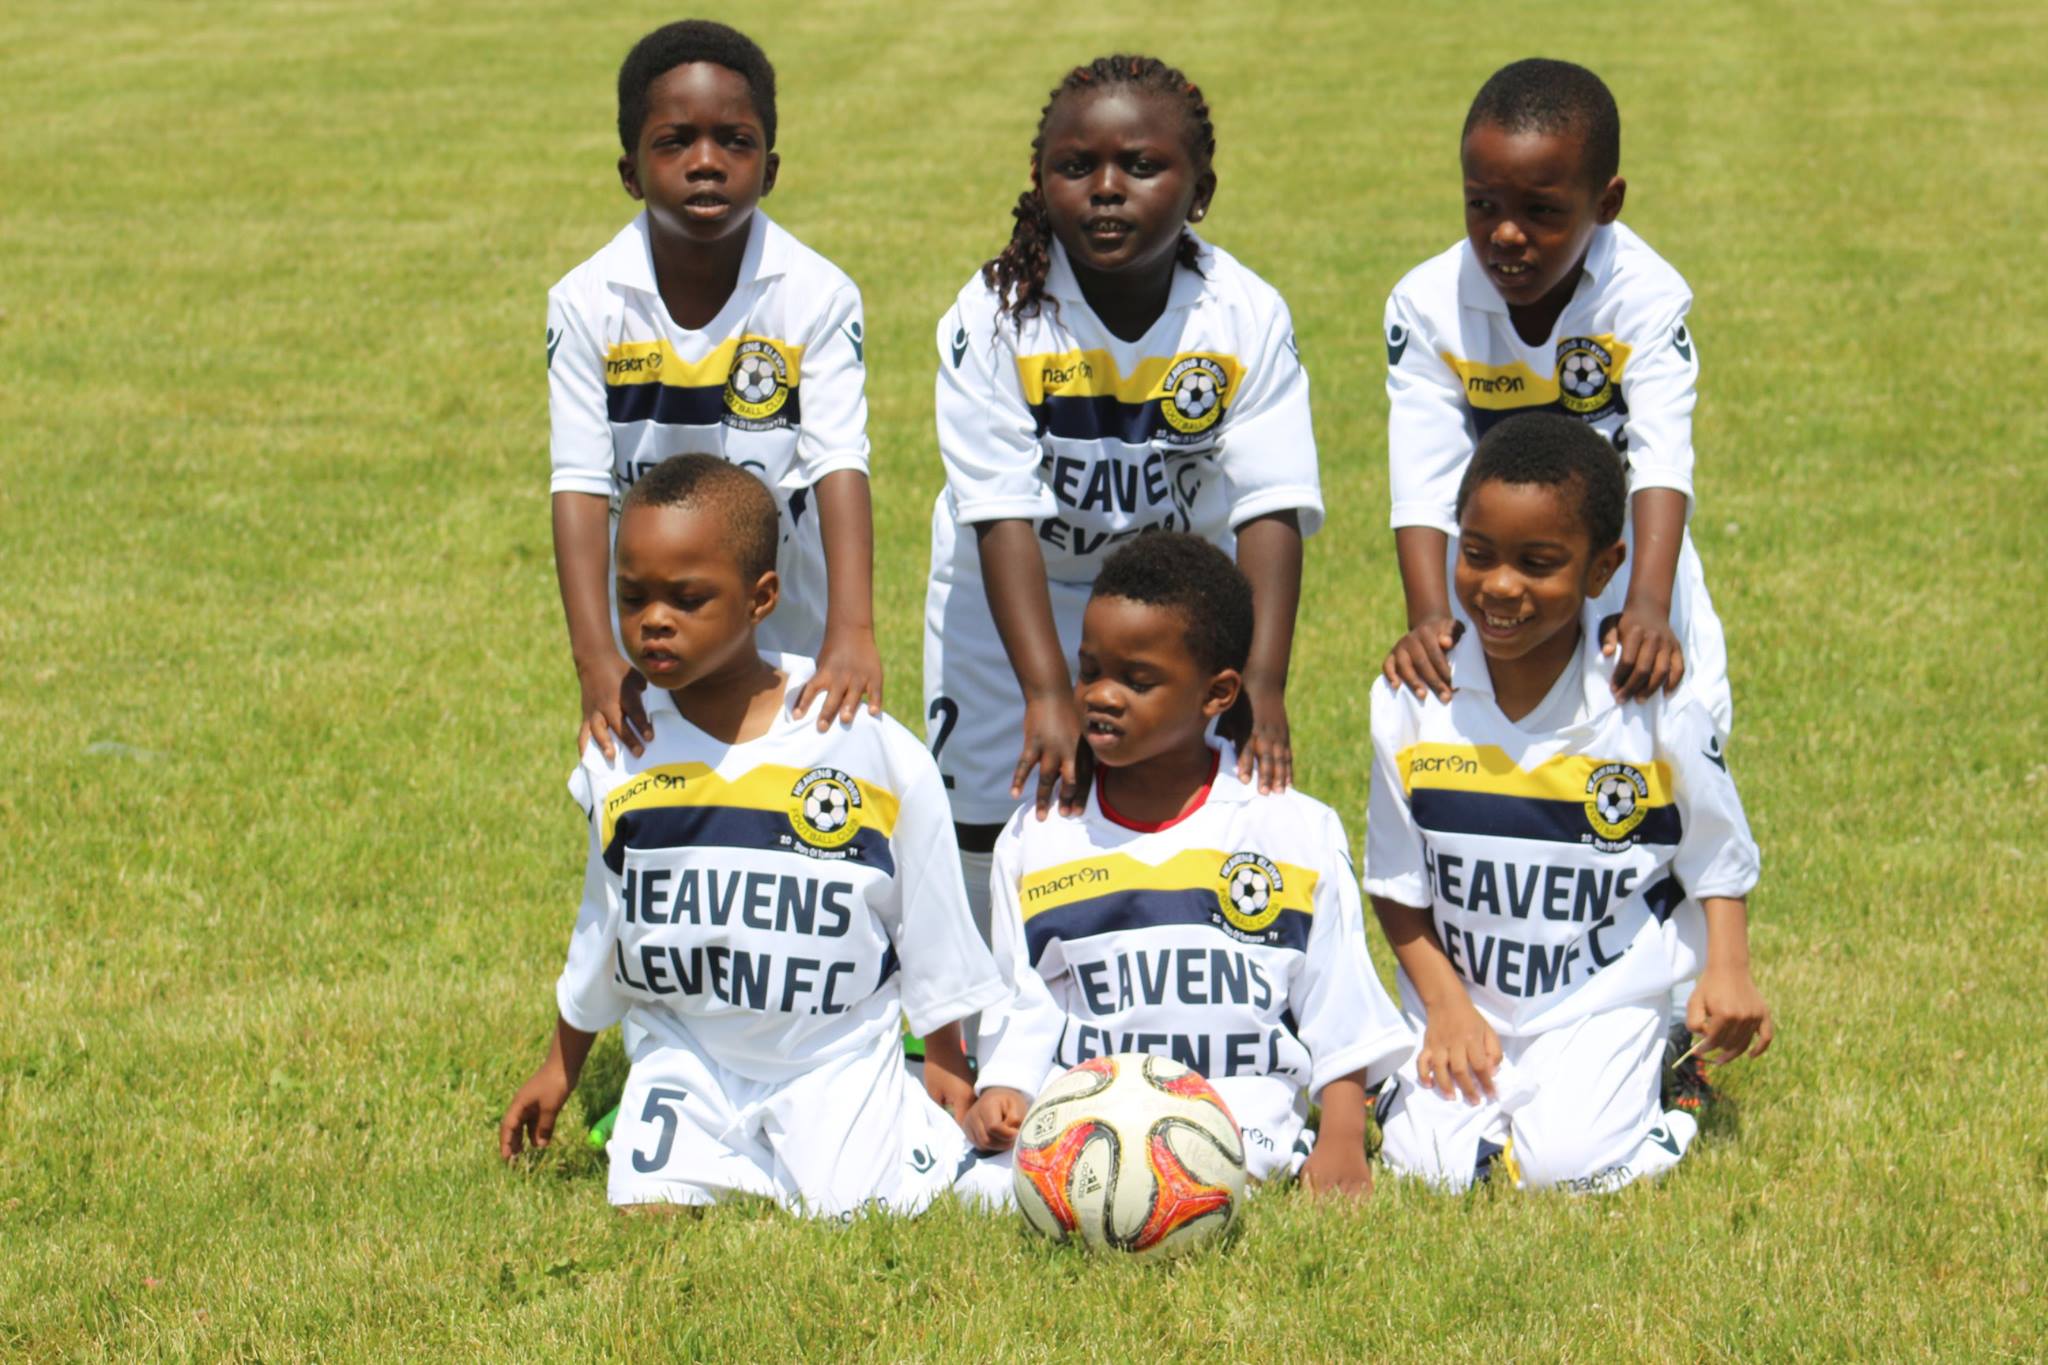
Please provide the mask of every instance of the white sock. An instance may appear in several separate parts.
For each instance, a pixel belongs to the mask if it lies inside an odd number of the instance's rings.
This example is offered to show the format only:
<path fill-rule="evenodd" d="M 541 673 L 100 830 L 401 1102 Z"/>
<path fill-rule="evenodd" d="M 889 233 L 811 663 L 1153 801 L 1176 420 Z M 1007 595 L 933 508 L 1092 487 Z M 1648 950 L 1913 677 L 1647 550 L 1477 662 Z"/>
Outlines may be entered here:
<path fill-rule="evenodd" d="M 969 907 L 976 927 L 985 943 L 991 939 L 991 901 L 990 884 L 993 857 L 992 852 L 973 852 L 961 851 L 960 859 Z M 961 1021 L 964 1047 L 971 1056 L 975 1053 L 978 1041 L 979 1014 Z"/>

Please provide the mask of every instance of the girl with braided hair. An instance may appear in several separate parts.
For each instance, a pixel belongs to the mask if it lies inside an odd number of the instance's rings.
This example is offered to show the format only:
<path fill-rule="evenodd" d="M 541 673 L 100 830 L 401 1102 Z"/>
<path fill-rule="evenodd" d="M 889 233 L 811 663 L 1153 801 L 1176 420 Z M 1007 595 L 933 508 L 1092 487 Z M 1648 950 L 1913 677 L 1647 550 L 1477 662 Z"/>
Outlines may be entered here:
<path fill-rule="evenodd" d="M 1010 242 L 970 280 L 938 328 L 937 423 L 948 485 L 935 504 L 924 650 L 927 731 L 950 793 L 970 896 L 986 931 L 989 861 L 995 835 L 1020 798 L 1077 812 L 1083 796 L 1077 761 L 1083 732 L 1070 669 L 1091 584 L 1106 555 L 1127 538 L 1153 530 L 1192 531 L 1233 554 L 1255 590 L 1255 636 L 1244 678 L 1251 718 L 1237 741 L 1241 778 L 1273 791 L 1291 784 L 1291 753 L 1284 692 L 1300 582 L 1303 540 L 1323 519 L 1308 389 L 1285 303 L 1271 286 L 1194 231 L 1216 194 L 1215 133 L 1203 92 L 1177 69 L 1149 56 L 1109 56 L 1068 71 L 1043 108 L 1032 148 L 1031 185 L 1018 199 Z"/>

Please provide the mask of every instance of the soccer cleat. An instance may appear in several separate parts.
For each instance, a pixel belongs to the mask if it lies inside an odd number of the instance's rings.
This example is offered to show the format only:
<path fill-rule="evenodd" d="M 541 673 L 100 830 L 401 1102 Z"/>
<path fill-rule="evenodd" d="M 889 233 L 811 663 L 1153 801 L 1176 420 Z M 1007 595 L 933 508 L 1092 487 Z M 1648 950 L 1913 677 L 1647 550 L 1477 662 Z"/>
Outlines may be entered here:
<path fill-rule="evenodd" d="M 1663 1107 L 1667 1110 L 1677 1109 L 1696 1118 L 1719 1097 L 1707 1078 L 1702 1059 L 1694 1049 L 1694 1039 L 1685 1022 L 1672 1022 L 1667 1034 L 1660 1092 Z"/>

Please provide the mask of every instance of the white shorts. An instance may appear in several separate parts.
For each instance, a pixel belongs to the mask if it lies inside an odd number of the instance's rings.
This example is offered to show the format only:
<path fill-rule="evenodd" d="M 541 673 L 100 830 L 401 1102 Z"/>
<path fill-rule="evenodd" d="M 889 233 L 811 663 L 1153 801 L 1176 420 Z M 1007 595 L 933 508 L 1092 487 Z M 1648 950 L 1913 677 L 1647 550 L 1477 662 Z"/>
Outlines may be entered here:
<path fill-rule="evenodd" d="M 1447 1190 L 1464 1190 L 1496 1164 L 1521 1188 L 1557 1187 L 1577 1193 L 1609 1191 L 1675 1166 L 1697 1131 L 1691 1115 L 1659 1109 L 1659 1083 L 1667 1024 L 1664 995 L 1595 1014 L 1547 1033 L 1501 1040 L 1505 1059 L 1495 1076 L 1496 1097 L 1471 1105 L 1457 1091 L 1448 1099 L 1418 1083 L 1414 1058 L 1401 1068 L 1379 1106 L 1383 1160 L 1393 1172 L 1421 1177 Z M 1403 991 L 1403 1007 L 1419 1037 L 1426 1022 L 1410 993 Z"/>
<path fill-rule="evenodd" d="M 747 1079 L 717 1065 L 694 1044 L 651 1044 L 632 1066 L 607 1152 L 610 1160 L 608 1199 L 615 1205 L 667 1203 L 701 1205 L 731 1194 L 761 1194 L 805 1216 L 845 1218 L 865 1209 L 914 1215 L 952 1185 L 967 1153 L 960 1128 L 914 1083 L 904 1066 L 900 1039 L 891 1033 L 876 1049 L 828 1063 L 794 1081 L 770 1083 Z"/>
<path fill-rule="evenodd" d="M 926 600 L 923 674 L 926 736 L 946 785 L 956 824 L 998 824 L 1006 821 L 1018 805 L 1009 788 L 1022 750 L 1023 694 L 990 612 L 983 582 L 958 556 L 947 554 L 942 564 L 935 549 Z M 1070 673 L 1077 659 L 1082 617 L 1093 585 L 1048 581 L 1055 625 Z M 934 507 L 934 520 L 949 515 L 943 493 Z M 971 541 L 972 528 L 960 528 L 959 535 Z M 934 530 L 934 547 L 943 543 Z"/>
<path fill-rule="evenodd" d="M 1271 1077 L 1242 1076 L 1221 1078 L 1211 1082 L 1241 1129 L 1248 1177 L 1254 1184 L 1296 1175 L 1312 1152 L 1317 1134 L 1306 1128 L 1306 1093 L 1295 1090 Z M 954 1187 L 961 1198 L 1001 1209 L 1014 1206 L 1013 1186 L 1014 1151 L 997 1154 L 973 1153 Z"/>
<path fill-rule="evenodd" d="M 1705 586 L 1702 566 L 1688 532 L 1682 540 L 1673 583 L 1670 624 L 1684 651 L 1685 683 L 1704 704 L 1724 741 L 1732 730 L 1732 696 L 1723 628 Z M 1633 521 L 1629 522 L 1624 538 L 1630 552 L 1623 566 L 1595 602 L 1601 617 L 1620 614 L 1625 603 L 1634 558 Z M 1455 583 L 1459 539 L 1453 534 L 1449 540 L 1446 583 Z M 1453 616 L 1470 627 L 1469 616 L 1454 592 L 1450 593 Z"/>

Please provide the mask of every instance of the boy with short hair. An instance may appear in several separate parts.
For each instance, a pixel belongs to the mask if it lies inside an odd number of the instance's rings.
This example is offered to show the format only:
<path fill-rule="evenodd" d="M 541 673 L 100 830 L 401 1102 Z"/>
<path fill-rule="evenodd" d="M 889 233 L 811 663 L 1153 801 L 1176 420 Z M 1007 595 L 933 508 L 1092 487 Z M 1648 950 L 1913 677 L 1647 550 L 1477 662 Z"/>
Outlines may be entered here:
<path fill-rule="evenodd" d="M 1399 962 L 1401 1004 L 1424 1039 L 1378 1107 L 1388 1166 L 1455 1190 L 1501 1169 L 1518 1185 L 1608 1190 L 1675 1165 L 1697 1130 L 1690 1113 L 1659 1111 L 1666 999 L 1675 981 L 1698 974 L 1687 1018 L 1713 1061 L 1762 1054 L 1772 1039 L 1771 1015 L 1749 972 L 1746 901 L 1760 863 L 1708 709 L 1688 690 L 1627 701 L 1614 696 L 1615 662 L 1600 649 L 1600 595 L 1624 561 L 1625 474 L 1605 437 L 1559 413 L 1509 417 L 1483 436 L 1457 493 L 1459 548 L 1453 590 L 1473 625 L 1451 648 L 1449 700 L 1387 682 L 1372 689 L 1373 763 L 1365 886 Z"/>
<path fill-rule="evenodd" d="M 693 19 L 667 25 L 641 38 L 622 63 L 617 82 L 620 183 L 645 210 L 549 292 L 547 331 L 554 537 L 558 577 L 582 694 L 579 743 L 594 737 L 608 758 L 616 740 L 638 753 L 650 721 L 640 700 L 644 682 L 626 664 L 614 639 L 607 558 L 618 499 L 649 469 L 680 451 L 709 451 L 758 474 L 778 501 L 777 570 L 786 591 L 782 610 L 762 627 L 763 645 L 817 660 L 795 701 L 800 709 L 824 694 L 818 725 L 851 718 L 863 695 L 879 715 L 882 671 L 873 633 L 862 303 L 854 282 L 759 211 L 778 174 L 775 72 L 758 44 L 723 24 Z"/>
<path fill-rule="evenodd" d="M 1078 814 L 1042 816 L 1027 802 L 1008 822 L 994 849 L 993 934 L 998 959 L 1017 992 L 1006 1008 L 983 1015 L 979 1095 L 964 1122 L 977 1149 L 1007 1151 L 1032 1098 L 1052 1077 L 1089 1058 L 1135 1051 L 1168 1056 L 1205 1075 L 1242 1127 L 1249 1172 L 1257 1180 L 1299 1171 L 1306 1184 L 1364 1194 L 1371 1186 L 1363 1145 L 1366 1086 L 1392 1070 L 1414 1045 L 1368 962 L 1358 890 L 1341 821 L 1329 808 L 1293 788 L 1265 793 L 1239 776 L 1233 745 L 1250 719 L 1240 680 L 1252 638 L 1252 588 L 1230 557 L 1197 535 L 1162 531 L 1134 538 L 1104 561 L 1083 616 L 1075 696 L 1094 767 L 1093 790 Z M 997 1200 L 1008 1199 L 1008 1162 L 980 1163 L 962 1187 Z M 1310 1095 L 1323 1107 L 1320 1138 L 1303 1130 Z M 1233 741 L 1210 743 L 1210 723 Z"/>
<path fill-rule="evenodd" d="M 1629 482 L 1628 561 L 1598 598 L 1603 618 L 1615 615 L 1616 694 L 1639 699 L 1687 681 L 1706 705 L 1724 739 L 1733 721 L 1724 640 L 1686 526 L 1693 495 L 1691 421 L 1699 363 L 1686 319 L 1693 297 L 1683 278 L 1619 219 L 1628 185 L 1619 175 L 1620 119 L 1611 93 L 1594 72 L 1564 61 L 1528 58 L 1496 71 L 1472 102 L 1461 139 L 1467 239 L 1414 269 L 1396 286 L 1386 305 L 1392 517 L 1410 627 L 1382 665 L 1389 681 L 1447 696 L 1450 683 L 1446 658 L 1462 619 L 1445 577 L 1457 531 L 1452 502 L 1477 441 L 1503 418 L 1529 409 L 1563 412 L 1601 432 L 1625 458 Z"/>
<path fill-rule="evenodd" d="M 516 1094 L 501 1123 L 501 1154 L 547 1144 L 595 1034 L 626 1019 L 631 1070 L 609 1152 L 613 1204 L 703 1204 L 729 1193 L 765 1194 L 806 1215 L 841 1216 L 866 1207 L 914 1213 L 949 1186 L 966 1150 L 960 1129 L 936 1100 L 963 1111 L 972 1094 L 955 1022 L 1008 996 L 967 911 L 943 784 L 925 747 L 892 719 L 862 714 L 823 733 L 789 702 L 796 680 L 758 646 L 756 631 L 779 603 L 776 501 L 754 476 L 709 454 L 676 456 L 644 474 L 624 499 L 616 553 L 620 633 L 629 659 L 652 686 L 648 708 L 659 724 L 642 752 L 609 758 L 590 743 L 569 785 L 590 819 L 590 843 L 582 905 L 556 996 L 559 1016 L 550 1057 Z M 928 1039 L 925 1094 L 915 1089 L 902 1063 L 900 1029 L 904 1015 Z"/>

